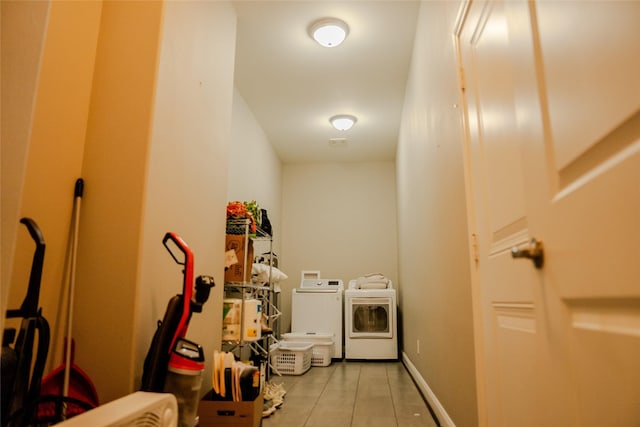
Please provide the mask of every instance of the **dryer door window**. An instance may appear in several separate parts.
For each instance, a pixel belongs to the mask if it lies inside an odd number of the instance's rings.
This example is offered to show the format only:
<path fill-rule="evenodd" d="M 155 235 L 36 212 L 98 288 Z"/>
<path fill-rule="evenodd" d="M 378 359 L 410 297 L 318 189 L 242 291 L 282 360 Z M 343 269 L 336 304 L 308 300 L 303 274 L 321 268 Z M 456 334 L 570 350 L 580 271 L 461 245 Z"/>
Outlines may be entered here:
<path fill-rule="evenodd" d="M 354 298 L 350 300 L 351 302 L 350 319 L 351 321 L 349 335 L 353 338 L 391 338 L 393 329 L 391 317 L 391 298 Z"/>

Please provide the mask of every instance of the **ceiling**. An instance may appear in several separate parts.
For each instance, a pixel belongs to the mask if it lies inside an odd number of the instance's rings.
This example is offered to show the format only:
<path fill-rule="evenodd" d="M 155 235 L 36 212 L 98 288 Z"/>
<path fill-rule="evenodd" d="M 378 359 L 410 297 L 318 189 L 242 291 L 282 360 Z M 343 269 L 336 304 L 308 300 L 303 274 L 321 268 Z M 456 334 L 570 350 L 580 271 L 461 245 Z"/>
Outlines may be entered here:
<path fill-rule="evenodd" d="M 269 0 L 251 1 L 234 1 L 238 18 L 235 79 L 236 86 L 275 149 L 283 163 L 385 161 L 394 160 L 406 82 L 413 46 L 415 27 L 419 6 L 419 1 L 386 0 L 316 1 L 300 0 L 278 1 Z M 325 49 L 313 41 L 307 31 L 313 20 L 334 16 L 349 24 L 349 36 L 340 46 Z M 337 114 L 353 114 L 359 119 L 349 131 L 337 131 L 329 124 L 329 117 Z M 346 138 L 346 143 L 330 144 L 331 138 Z"/>

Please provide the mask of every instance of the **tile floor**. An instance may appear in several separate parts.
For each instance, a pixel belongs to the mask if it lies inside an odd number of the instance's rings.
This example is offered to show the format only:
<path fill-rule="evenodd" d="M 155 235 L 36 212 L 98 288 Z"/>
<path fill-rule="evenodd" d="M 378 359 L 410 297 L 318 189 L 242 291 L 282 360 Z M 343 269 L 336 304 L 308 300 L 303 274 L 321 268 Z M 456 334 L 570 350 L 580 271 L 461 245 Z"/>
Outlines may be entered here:
<path fill-rule="evenodd" d="M 395 427 L 437 427 L 428 407 L 402 362 L 361 361 L 334 361 L 329 367 L 313 367 L 303 375 L 272 376 L 271 381 L 277 384 L 283 383 L 287 392 L 283 406 L 270 416 L 262 420 L 262 427 Z"/>

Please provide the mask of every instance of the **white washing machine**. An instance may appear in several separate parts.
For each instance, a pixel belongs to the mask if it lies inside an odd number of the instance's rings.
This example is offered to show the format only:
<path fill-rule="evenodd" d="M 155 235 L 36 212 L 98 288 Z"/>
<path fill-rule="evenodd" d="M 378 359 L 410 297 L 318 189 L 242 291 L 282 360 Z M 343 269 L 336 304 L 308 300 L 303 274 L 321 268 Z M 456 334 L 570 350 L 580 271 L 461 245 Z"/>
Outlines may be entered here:
<path fill-rule="evenodd" d="M 350 280 L 348 288 L 344 290 L 345 312 L 345 359 L 398 359 L 396 290 L 390 281 L 385 289 L 357 289 L 355 280 Z"/>
<path fill-rule="evenodd" d="M 336 279 L 325 279 L 315 278 L 313 279 L 303 279 L 299 288 L 292 289 L 291 328 L 291 333 L 313 333 L 332 334 L 334 338 L 334 353 L 332 358 L 343 359 L 343 298 L 344 288 L 342 280 Z"/>

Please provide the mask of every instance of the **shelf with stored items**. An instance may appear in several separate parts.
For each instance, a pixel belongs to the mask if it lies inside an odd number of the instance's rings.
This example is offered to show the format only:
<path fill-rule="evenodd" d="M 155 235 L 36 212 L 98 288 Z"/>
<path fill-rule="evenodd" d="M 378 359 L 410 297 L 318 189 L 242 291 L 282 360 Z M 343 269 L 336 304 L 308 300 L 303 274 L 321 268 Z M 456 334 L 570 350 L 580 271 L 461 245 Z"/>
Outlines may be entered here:
<path fill-rule="evenodd" d="M 272 279 L 273 275 L 273 238 L 269 233 L 257 227 L 253 227 L 249 218 L 227 219 L 227 229 L 225 263 L 226 267 L 224 288 L 225 294 L 223 309 L 223 331 L 222 338 L 223 350 L 232 352 L 240 359 L 256 358 L 260 361 L 266 363 L 265 376 L 268 377 L 270 370 L 275 370 L 270 362 L 270 347 L 278 341 L 275 334 L 281 313 L 279 309 Z M 266 245 L 267 250 L 261 255 L 263 263 L 254 263 L 254 245 Z"/>

